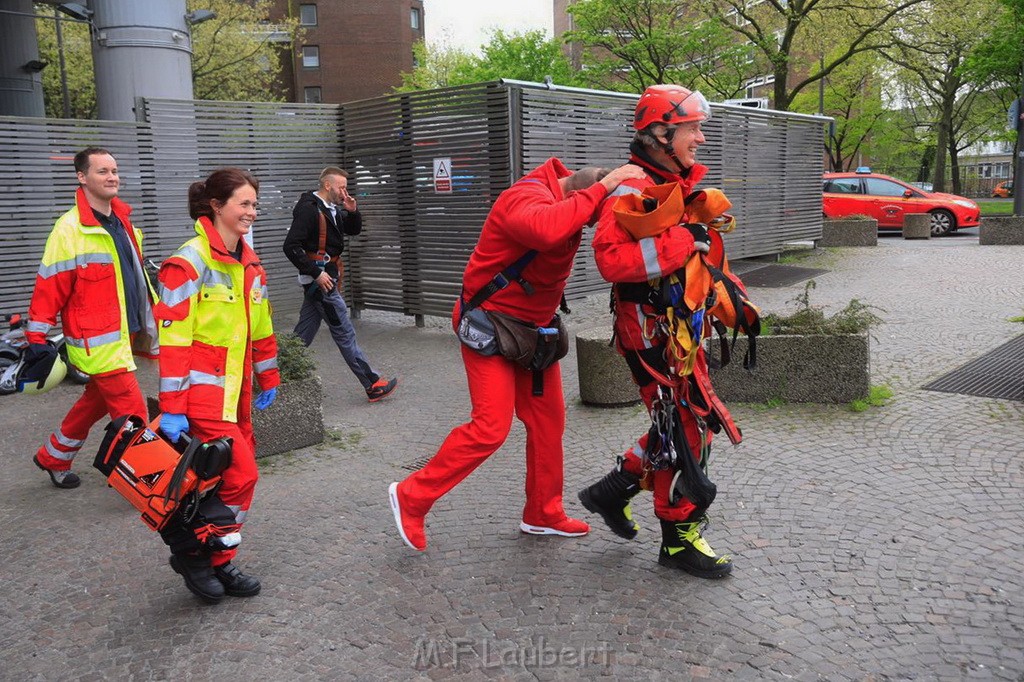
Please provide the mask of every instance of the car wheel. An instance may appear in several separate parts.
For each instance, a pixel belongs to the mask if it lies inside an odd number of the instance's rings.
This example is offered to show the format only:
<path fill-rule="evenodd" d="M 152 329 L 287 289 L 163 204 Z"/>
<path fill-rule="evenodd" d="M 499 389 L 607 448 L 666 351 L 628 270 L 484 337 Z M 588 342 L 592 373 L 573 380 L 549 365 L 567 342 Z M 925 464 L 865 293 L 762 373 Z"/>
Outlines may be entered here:
<path fill-rule="evenodd" d="M 955 219 L 952 213 L 943 209 L 938 209 L 931 212 L 931 235 L 934 237 L 941 237 L 955 230 Z"/>

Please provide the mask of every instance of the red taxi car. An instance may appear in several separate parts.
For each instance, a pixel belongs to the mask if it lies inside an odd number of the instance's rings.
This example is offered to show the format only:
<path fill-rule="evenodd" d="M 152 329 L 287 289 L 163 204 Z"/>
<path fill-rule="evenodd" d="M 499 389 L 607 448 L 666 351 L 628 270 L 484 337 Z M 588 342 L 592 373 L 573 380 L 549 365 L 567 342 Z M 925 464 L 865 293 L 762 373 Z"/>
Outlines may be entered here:
<path fill-rule="evenodd" d="M 823 177 L 823 211 L 826 218 L 839 218 L 860 214 L 876 219 L 880 230 L 902 230 L 904 215 L 908 213 L 930 213 L 932 236 L 941 236 L 962 228 L 979 226 L 980 209 L 974 201 L 960 196 L 938 192 L 929 192 L 888 176 L 871 172 L 865 169 L 859 169 L 855 172 L 825 173 Z"/>

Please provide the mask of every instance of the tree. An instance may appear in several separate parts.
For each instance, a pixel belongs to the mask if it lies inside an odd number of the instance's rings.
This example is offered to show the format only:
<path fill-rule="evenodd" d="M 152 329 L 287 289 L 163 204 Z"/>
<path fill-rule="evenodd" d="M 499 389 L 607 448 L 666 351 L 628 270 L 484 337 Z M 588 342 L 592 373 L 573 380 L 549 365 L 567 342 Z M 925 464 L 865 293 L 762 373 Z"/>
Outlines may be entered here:
<path fill-rule="evenodd" d="M 565 41 L 578 43 L 584 48 L 582 77 L 589 85 L 606 89 L 639 92 L 652 84 L 677 83 L 696 89 L 704 88 L 724 98 L 734 97 L 741 92 L 749 71 L 747 52 L 718 24 L 683 13 L 684 4 L 676 0 L 580 0 L 567 7 L 576 28 L 562 36 Z"/>
<path fill-rule="evenodd" d="M 68 20 L 66 16 L 59 15 L 60 19 L 50 17 L 57 12 L 51 5 L 35 4 L 35 13 L 49 18 L 38 18 L 35 22 L 41 60 L 47 62 L 48 66 L 42 73 L 42 79 L 46 116 L 52 118 L 70 118 L 89 119 L 96 117 L 97 109 L 89 25 Z M 56 23 L 60 21 L 63 51 L 58 50 Z M 64 60 L 64 78 L 62 83 L 60 59 Z M 68 99 L 66 111 L 64 100 L 65 91 Z"/>
<path fill-rule="evenodd" d="M 398 92 L 406 92 L 452 86 L 472 82 L 469 75 L 474 65 L 474 57 L 467 52 L 450 46 L 446 43 L 428 49 L 423 39 L 413 44 L 414 66 L 413 72 L 402 72 L 402 84 L 394 89 Z"/>
<path fill-rule="evenodd" d="M 857 54 L 873 51 L 892 44 L 891 34 L 883 29 L 908 17 L 911 9 L 926 0 L 863 0 L 854 4 L 844 0 L 701 0 L 702 11 L 715 18 L 760 55 L 767 67 L 767 73 L 774 79 L 773 108 L 786 111 L 800 92 L 828 75 Z"/>
<path fill-rule="evenodd" d="M 933 184 L 935 191 L 944 191 L 947 154 L 949 160 L 954 193 L 962 192 L 958 161 L 960 152 L 993 132 L 991 115 L 978 119 L 976 108 L 993 99 L 992 88 L 988 83 L 972 82 L 967 60 L 977 44 L 985 38 L 992 14 L 997 11 L 996 3 L 989 0 L 977 0 L 969 5 L 955 6 L 937 4 L 918 7 L 922 20 L 906 26 L 894 33 L 894 46 L 882 49 L 882 54 L 901 69 L 908 98 L 926 101 L 932 112 L 936 133 L 936 151 Z"/>
<path fill-rule="evenodd" d="M 794 111 L 808 113 L 820 112 L 834 119 L 825 145 L 831 171 L 847 171 L 859 164 L 859 159 L 866 155 L 873 159 L 877 159 L 875 138 L 886 133 L 885 129 L 893 124 L 893 118 L 884 103 L 881 94 L 884 60 L 876 53 L 862 53 L 836 69 L 820 83 L 821 89 L 805 90 L 796 96 L 791 107 Z"/>
<path fill-rule="evenodd" d="M 503 79 L 543 82 L 546 77 L 551 77 L 553 83 L 563 85 L 575 85 L 575 78 L 570 64 L 557 41 L 546 38 L 544 32 L 539 30 L 508 34 L 498 30 L 492 34 L 488 43 L 481 46 L 481 56 L 477 57 L 444 43 L 430 47 L 421 42 L 414 46 L 414 55 L 417 65 L 412 72 L 402 74 L 402 85 L 395 90 L 402 92 Z"/>
<path fill-rule="evenodd" d="M 272 0 L 253 0 L 247 3 L 235 0 L 187 0 L 188 10 L 202 9 L 213 10 L 217 15 L 215 19 L 192 26 L 193 57 L 192 62 L 194 98 L 199 99 L 212 99 L 236 101 L 279 101 L 283 99 L 279 78 L 283 68 L 282 60 L 291 58 L 288 49 L 298 33 L 298 20 L 293 17 L 283 19 L 271 26 L 268 17 L 273 5 Z M 271 41 L 276 35 L 287 38 L 284 44 Z"/>
<path fill-rule="evenodd" d="M 194 98 L 199 99 L 218 99 L 236 101 L 280 101 L 282 90 L 278 82 L 282 69 L 282 59 L 289 59 L 287 43 L 272 42 L 271 37 L 294 37 L 298 26 L 297 19 L 286 19 L 272 26 L 266 22 L 272 4 L 271 0 L 240 2 L 233 0 L 187 0 L 188 9 L 209 9 L 216 12 L 217 18 L 192 26 L 192 70 Z M 67 115 L 64 109 L 55 20 L 49 17 L 54 12 L 51 5 L 35 4 L 36 13 L 48 17 L 35 20 L 41 59 L 52 65 L 43 71 L 44 98 L 48 117 L 94 118 L 96 114 L 96 95 L 90 35 L 88 25 L 61 19 L 69 108 Z"/>
<path fill-rule="evenodd" d="M 542 82 L 549 76 L 554 84 L 573 85 L 575 81 L 573 70 L 558 41 L 547 37 L 543 30 L 507 34 L 498 30 L 491 35 L 489 42 L 481 46 L 482 56 L 476 61 L 472 75 L 478 82 L 502 78 L 527 81 Z"/>

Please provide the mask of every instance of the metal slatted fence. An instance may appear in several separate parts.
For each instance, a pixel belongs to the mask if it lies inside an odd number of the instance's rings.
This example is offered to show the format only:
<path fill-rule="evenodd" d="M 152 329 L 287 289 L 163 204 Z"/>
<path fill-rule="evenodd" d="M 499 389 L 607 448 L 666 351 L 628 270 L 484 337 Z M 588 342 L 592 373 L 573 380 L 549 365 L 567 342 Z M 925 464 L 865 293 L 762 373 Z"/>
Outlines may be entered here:
<path fill-rule="evenodd" d="M 254 244 L 269 273 L 272 300 L 283 321 L 294 316 L 301 301 L 294 270 L 280 249 L 300 193 L 314 188 L 321 168 L 338 164 L 354 174 L 349 183 L 364 215 L 364 233 L 348 242 L 346 293 L 354 307 L 395 311 L 410 315 L 447 315 L 460 290 L 462 273 L 493 200 L 516 179 L 551 156 L 558 156 L 570 167 L 619 165 L 627 158 L 635 96 L 505 81 L 381 97 L 342 105 L 143 100 L 144 124 L 0 117 L 0 149 L 11 162 L 0 169 L 0 264 L 0 310 L 25 311 L 44 242 L 55 219 L 71 205 L 76 182 L 70 160 L 76 151 L 91 144 L 108 147 L 118 159 L 122 177 L 122 197 L 137 208 L 133 219 L 147 232 L 146 255 L 162 260 L 193 234 L 187 208 L 187 185 L 223 165 L 244 167 L 261 179 L 260 216 L 253 230 Z M 699 157 L 711 169 L 703 185 L 722 187 L 733 201 L 740 228 L 725 239 L 731 259 L 777 253 L 785 242 L 820 238 L 822 118 L 715 105 Z M 566 292 L 571 300 L 606 289 L 592 260 L 589 227 Z M 435 193 L 432 162 L 440 157 L 452 160 L 452 193 Z"/>

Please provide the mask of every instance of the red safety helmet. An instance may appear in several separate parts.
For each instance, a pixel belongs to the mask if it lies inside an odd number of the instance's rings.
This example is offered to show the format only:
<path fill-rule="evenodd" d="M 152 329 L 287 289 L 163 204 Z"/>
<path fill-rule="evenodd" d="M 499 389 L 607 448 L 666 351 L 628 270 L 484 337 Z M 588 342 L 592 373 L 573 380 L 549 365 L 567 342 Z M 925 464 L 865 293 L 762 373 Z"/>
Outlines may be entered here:
<path fill-rule="evenodd" d="M 648 87 L 641 96 L 636 106 L 633 125 L 636 130 L 643 130 L 655 123 L 670 125 L 694 121 L 703 121 L 711 118 L 711 112 L 708 102 L 700 92 L 689 90 L 679 85 L 667 84 L 659 84 Z"/>

